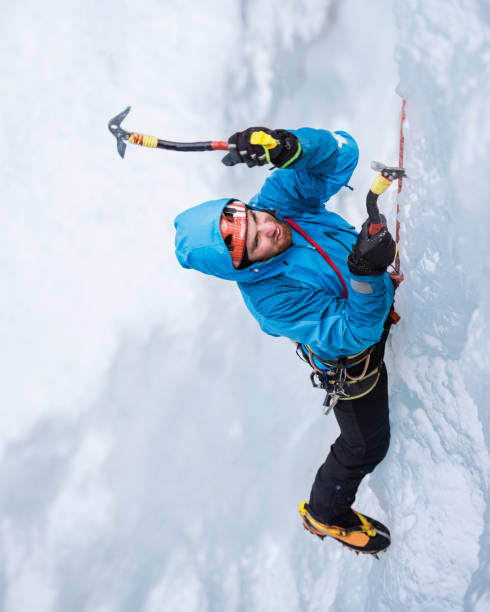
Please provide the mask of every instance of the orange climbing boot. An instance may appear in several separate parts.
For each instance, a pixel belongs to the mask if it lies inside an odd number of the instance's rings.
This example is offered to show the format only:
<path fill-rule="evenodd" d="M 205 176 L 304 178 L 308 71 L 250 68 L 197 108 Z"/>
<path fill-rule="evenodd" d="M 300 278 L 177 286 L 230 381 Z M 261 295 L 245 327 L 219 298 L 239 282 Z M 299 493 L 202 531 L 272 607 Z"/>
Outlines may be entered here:
<path fill-rule="evenodd" d="M 389 529 L 381 523 L 356 511 L 351 509 L 332 524 L 325 524 L 314 518 L 307 503 L 302 501 L 299 510 L 305 528 L 322 539 L 326 536 L 330 536 L 357 553 L 365 553 L 374 555 L 387 549 L 391 542 Z"/>

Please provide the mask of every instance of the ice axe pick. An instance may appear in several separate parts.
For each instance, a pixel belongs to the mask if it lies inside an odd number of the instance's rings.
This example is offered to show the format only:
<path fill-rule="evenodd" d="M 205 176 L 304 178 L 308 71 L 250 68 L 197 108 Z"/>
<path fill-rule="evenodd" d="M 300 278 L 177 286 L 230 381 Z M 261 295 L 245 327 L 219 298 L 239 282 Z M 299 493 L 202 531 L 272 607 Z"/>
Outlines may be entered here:
<path fill-rule="evenodd" d="M 128 114 L 131 108 L 129 105 L 126 109 L 111 119 L 108 124 L 109 131 L 114 135 L 117 141 L 117 149 L 120 156 L 124 158 L 126 147 L 126 142 L 137 145 L 146 147 L 188 152 L 193 151 L 222 150 L 228 151 L 228 143 L 224 141 L 183 142 L 178 142 L 163 140 L 156 137 L 135 132 L 128 132 L 121 127 L 121 124 Z"/>

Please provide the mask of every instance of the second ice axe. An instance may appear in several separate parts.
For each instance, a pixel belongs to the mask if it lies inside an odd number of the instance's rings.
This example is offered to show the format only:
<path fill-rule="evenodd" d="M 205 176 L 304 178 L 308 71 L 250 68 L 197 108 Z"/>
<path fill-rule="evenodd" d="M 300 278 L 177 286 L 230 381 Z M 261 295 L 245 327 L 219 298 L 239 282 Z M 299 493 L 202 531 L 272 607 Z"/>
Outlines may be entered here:
<path fill-rule="evenodd" d="M 197 151 L 219 150 L 228 151 L 228 143 L 224 141 L 183 142 L 177 142 L 160 139 L 154 136 L 124 130 L 121 126 L 122 121 L 126 118 L 131 108 L 129 105 L 126 109 L 111 119 L 108 123 L 108 129 L 115 137 L 117 141 L 117 149 L 120 156 L 124 158 L 127 142 L 137 145 L 152 148 L 156 148 L 182 152 Z"/>

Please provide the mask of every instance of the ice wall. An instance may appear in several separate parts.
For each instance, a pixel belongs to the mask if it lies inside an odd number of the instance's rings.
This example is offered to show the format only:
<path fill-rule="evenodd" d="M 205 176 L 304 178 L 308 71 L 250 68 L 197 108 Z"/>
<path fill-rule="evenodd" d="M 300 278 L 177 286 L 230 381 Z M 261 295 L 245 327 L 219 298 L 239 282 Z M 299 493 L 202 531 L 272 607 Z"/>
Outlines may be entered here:
<path fill-rule="evenodd" d="M 84 610 L 92 612 L 304 611 L 485 609 L 488 604 L 488 440 L 490 425 L 485 402 L 489 336 L 486 321 L 489 297 L 484 248 L 488 217 L 484 187 L 489 135 L 485 115 L 489 85 L 488 10 L 483 2 L 330 2 L 315 0 L 112 3 L 22 1 L 1 6 L 0 37 L 3 124 L 0 159 L 3 175 L 0 250 L 5 295 L 0 304 L 2 343 L 2 407 L 0 493 L 1 611 L 12 612 Z M 296 358 L 289 342 L 264 336 L 246 311 L 234 285 L 180 269 L 173 256 L 173 218 L 182 208 L 216 196 L 251 197 L 265 177 L 264 169 L 224 168 L 216 154 L 180 155 L 130 148 L 123 163 L 106 128 L 107 119 L 132 103 L 126 126 L 176 140 L 220 138 L 251 124 L 291 127 L 308 126 L 350 130 L 361 145 L 360 163 L 352 181 L 355 191 L 340 193 L 331 207 L 360 224 L 365 190 L 371 179 L 370 159 L 395 160 L 400 96 L 407 98 L 406 161 L 409 176 L 402 195 L 402 256 L 406 279 L 397 299 L 403 321 L 394 332 L 387 357 L 391 372 L 393 438 L 389 456 L 360 490 L 357 507 L 389 523 L 394 543 L 382 562 L 356 556 L 331 542 L 320 542 L 303 531 L 296 510 L 337 432 L 334 419 L 321 416 L 321 394 L 308 387 L 307 370 Z M 393 200 L 385 196 L 381 208 L 392 220 Z"/>
<path fill-rule="evenodd" d="M 395 372 L 393 401 L 396 413 L 392 460 L 386 467 L 389 486 L 385 487 L 385 496 L 392 501 L 400 531 L 399 543 L 408 549 L 400 575 L 404 588 L 403 599 L 426 602 L 428 609 L 489 609 L 488 538 L 489 421 L 485 380 L 488 376 L 489 328 L 485 313 L 489 311 L 489 284 L 485 274 L 485 230 L 489 220 L 485 179 L 490 140 L 486 109 L 489 92 L 490 52 L 490 15 L 486 2 L 400 2 L 396 4 L 398 62 L 400 74 L 399 93 L 407 98 L 406 165 L 412 180 L 406 182 L 402 198 L 404 245 L 402 251 L 408 278 L 400 295 L 400 307 L 407 311 L 392 357 Z"/>

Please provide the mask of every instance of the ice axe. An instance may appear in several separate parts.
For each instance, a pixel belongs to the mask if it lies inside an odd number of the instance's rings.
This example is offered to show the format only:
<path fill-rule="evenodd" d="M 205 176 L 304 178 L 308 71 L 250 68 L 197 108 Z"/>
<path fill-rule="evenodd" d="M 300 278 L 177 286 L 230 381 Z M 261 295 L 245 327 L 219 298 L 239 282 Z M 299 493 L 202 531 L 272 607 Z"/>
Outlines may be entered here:
<path fill-rule="evenodd" d="M 121 127 L 122 122 L 128 114 L 131 108 L 129 105 L 126 109 L 111 119 L 108 124 L 109 131 L 115 136 L 117 143 L 117 149 L 120 156 L 124 158 L 126 147 L 126 141 L 132 144 L 152 148 L 157 148 L 183 152 L 196 151 L 221 150 L 228 151 L 228 143 L 225 141 L 184 142 L 175 142 L 160 139 L 154 136 L 133 132 L 128 132 Z"/>
<path fill-rule="evenodd" d="M 378 178 L 372 183 L 370 192 L 368 194 L 366 202 L 369 219 L 370 223 L 368 232 L 371 237 L 377 234 L 385 227 L 385 222 L 380 214 L 377 204 L 377 197 L 390 185 L 393 180 L 397 179 L 402 180 L 402 178 L 407 177 L 404 168 L 398 167 L 390 167 L 374 160 L 371 164 L 371 168 L 380 172 Z"/>

